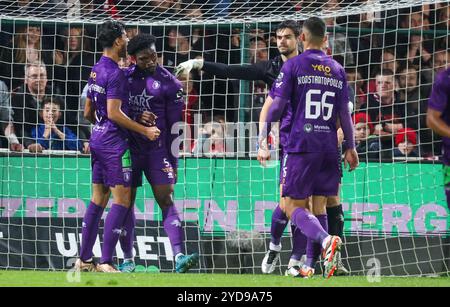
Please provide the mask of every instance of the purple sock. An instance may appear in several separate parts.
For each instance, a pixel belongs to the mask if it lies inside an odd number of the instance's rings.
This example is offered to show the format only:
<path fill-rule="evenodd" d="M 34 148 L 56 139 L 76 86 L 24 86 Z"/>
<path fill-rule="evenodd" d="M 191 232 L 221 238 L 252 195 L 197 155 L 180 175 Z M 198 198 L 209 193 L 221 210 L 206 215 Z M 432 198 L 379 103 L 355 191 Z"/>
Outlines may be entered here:
<path fill-rule="evenodd" d="M 293 244 L 291 256 L 290 259 L 300 260 L 302 256 L 306 253 L 307 239 L 305 235 L 295 226 L 291 223 L 291 230 L 293 238 Z"/>
<path fill-rule="evenodd" d="M 173 254 L 176 255 L 180 253 L 184 253 L 183 242 L 184 238 L 183 237 L 183 231 L 176 207 L 172 205 L 162 210 L 164 230 L 168 236 L 171 243 Z"/>
<path fill-rule="evenodd" d="M 95 204 L 91 201 L 84 216 L 82 227 L 82 241 L 80 251 L 80 258 L 82 261 L 86 261 L 92 258 L 93 254 L 92 250 L 96 240 L 98 232 L 99 227 L 99 223 L 103 214 L 104 208 Z"/>
<path fill-rule="evenodd" d="M 135 231 L 134 232 L 135 226 L 135 222 L 136 218 L 135 217 L 134 206 L 132 206 L 129 210 L 124 222 L 122 229 L 123 230 L 119 239 L 120 245 L 124 254 L 124 258 L 127 259 L 131 259 L 134 257 L 133 250 L 134 237 Z"/>
<path fill-rule="evenodd" d="M 322 247 L 321 243 L 318 243 L 308 239 L 307 243 L 307 247 L 306 251 L 307 257 L 306 263 L 309 267 L 314 268 L 318 259 L 319 259 Z M 328 232 L 328 219 L 326 214 L 322 215 L 320 215 L 316 216 L 324 230 Z"/>
<path fill-rule="evenodd" d="M 328 236 L 328 233 L 324 230 L 319 221 L 316 217 L 305 209 L 300 207 L 295 209 L 291 217 L 291 222 L 296 226 L 305 234 L 308 239 L 312 239 L 313 241 L 321 244 L 324 239 Z"/>
<path fill-rule="evenodd" d="M 277 205 L 273 212 L 272 216 L 271 231 L 271 242 L 275 245 L 279 245 L 281 240 L 282 235 L 287 225 L 288 219 L 286 215 L 281 209 L 279 205 Z"/>
<path fill-rule="evenodd" d="M 102 254 L 100 263 L 112 263 L 113 256 L 115 248 L 117 244 L 126 215 L 128 211 L 128 208 L 117 204 L 113 204 L 109 212 L 105 221 L 103 240 Z"/>

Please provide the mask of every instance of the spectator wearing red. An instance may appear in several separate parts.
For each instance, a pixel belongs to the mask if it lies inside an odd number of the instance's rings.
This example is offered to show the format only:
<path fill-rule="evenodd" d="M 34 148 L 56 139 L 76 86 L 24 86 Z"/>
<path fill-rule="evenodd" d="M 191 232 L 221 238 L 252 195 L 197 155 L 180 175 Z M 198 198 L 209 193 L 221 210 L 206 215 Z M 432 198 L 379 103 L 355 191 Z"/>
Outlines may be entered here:
<path fill-rule="evenodd" d="M 417 141 L 417 134 L 413 129 L 409 128 L 399 129 L 395 137 L 395 142 L 394 157 L 418 157 L 417 148 L 416 149 Z"/>
<path fill-rule="evenodd" d="M 368 115 L 362 112 L 358 112 L 353 115 L 353 120 L 355 131 L 355 140 L 356 150 L 361 160 L 374 159 L 378 158 L 381 146 L 380 143 L 380 139 L 376 136 L 372 135 L 374 127 Z M 343 146 L 345 148 L 345 142 Z"/>

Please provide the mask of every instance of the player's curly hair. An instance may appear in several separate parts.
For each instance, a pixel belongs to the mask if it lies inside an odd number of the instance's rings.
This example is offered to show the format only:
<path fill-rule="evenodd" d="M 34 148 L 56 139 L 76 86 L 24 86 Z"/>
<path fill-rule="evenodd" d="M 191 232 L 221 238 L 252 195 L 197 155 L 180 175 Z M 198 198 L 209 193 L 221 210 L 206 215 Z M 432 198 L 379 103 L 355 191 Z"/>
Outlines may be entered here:
<path fill-rule="evenodd" d="M 105 22 L 99 27 L 99 29 L 98 40 L 102 47 L 105 48 L 110 48 L 113 46 L 114 42 L 117 38 L 121 37 L 123 33 L 125 30 L 125 26 L 122 22 L 115 20 L 109 20 Z"/>
<path fill-rule="evenodd" d="M 151 48 L 156 42 L 156 38 L 152 35 L 148 34 L 138 34 L 129 41 L 127 49 L 128 54 L 133 56 L 137 54 L 138 52 L 142 50 Z"/>

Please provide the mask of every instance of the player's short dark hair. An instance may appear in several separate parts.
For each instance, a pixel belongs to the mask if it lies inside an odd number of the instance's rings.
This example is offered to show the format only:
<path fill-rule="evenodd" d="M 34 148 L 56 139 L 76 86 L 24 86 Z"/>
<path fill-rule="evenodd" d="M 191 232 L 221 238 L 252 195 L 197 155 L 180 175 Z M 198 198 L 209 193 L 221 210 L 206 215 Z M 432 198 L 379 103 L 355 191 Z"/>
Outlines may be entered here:
<path fill-rule="evenodd" d="M 276 33 L 281 30 L 286 29 L 291 29 L 296 37 L 298 37 L 300 34 L 299 26 L 297 22 L 293 20 L 284 20 L 279 24 L 275 30 L 275 34 Z"/>
<path fill-rule="evenodd" d="M 115 20 L 109 20 L 100 25 L 97 39 L 103 48 L 110 48 L 113 46 L 114 42 L 117 38 L 121 37 L 123 33 L 125 30 L 125 26 L 122 22 Z"/>
<path fill-rule="evenodd" d="M 130 40 L 128 44 L 127 51 L 129 55 L 135 55 L 142 50 L 146 49 L 150 49 L 152 46 L 156 44 L 156 40 L 155 36 L 148 34 L 138 34 Z"/>
<path fill-rule="evenodd" d="M 304 22 L 303 27 L 310 33 L 311 33 L 313 39 L 322 39 L 325 37 L 326 31 L 326 26 L 325 22 L 321 19 L 317 17 L 310 17 Z"/>

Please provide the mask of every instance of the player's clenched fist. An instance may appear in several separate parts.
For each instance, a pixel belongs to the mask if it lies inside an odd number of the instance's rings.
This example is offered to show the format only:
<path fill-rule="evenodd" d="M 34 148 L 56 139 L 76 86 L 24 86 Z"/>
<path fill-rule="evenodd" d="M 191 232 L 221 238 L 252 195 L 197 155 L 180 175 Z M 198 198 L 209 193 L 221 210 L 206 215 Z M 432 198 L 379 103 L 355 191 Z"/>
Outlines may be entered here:
<path fill-rule="evenodd" d="M 160 130 L 155 126 L 151 127 L 149 127 L 145 128 L 145 130 L 144 135 L 149 139 L 152 141 L 156 140 L 158 138 L 160 134 Z"/>
<path fill-rule="evenodd" d="M 138 121 L 142 124 L 147 126 L 151 126 L 156 125 L 156 121 L 157 117 L 153 112 L 145 111 L 139 116 L 139 117 Z"/>
<path fill-rule="evenodd" d="M 355 169 L 359 164 L 359 158 L 357 153 L 355 149 L 354 148 L 352 149 L 347 149 L 344 155 L 344 167 L 346 168 L 348 164 L 349 166 L 349 171 L 351 171 Z"/>

